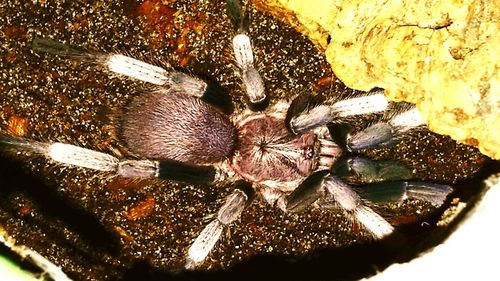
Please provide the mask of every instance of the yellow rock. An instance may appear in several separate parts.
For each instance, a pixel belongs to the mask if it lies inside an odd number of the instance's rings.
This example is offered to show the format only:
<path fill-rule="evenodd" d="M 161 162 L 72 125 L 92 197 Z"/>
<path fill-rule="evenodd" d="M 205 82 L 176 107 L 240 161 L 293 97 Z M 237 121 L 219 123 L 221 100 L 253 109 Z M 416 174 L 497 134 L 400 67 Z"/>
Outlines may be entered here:
<path fill-rule="evenodd" d="M 483 1 L 463 0 L 436 1 L 426 0 L 419 1 L 345 0 L 255 0 L 257 7 L 278 15 L 282 18 L 286 14 L 287 21 L 309 36 L 325 53 L 337 77 L 349 87 L 362 90 L 369 90 L 375 87 L 385 88 L 387 97 L 394 100 L 403 100 L 415 103 L 432 131 L 450 136 L 457 141 L 477 146 L 484 154 L 500 160 L 500 0 Z"/>

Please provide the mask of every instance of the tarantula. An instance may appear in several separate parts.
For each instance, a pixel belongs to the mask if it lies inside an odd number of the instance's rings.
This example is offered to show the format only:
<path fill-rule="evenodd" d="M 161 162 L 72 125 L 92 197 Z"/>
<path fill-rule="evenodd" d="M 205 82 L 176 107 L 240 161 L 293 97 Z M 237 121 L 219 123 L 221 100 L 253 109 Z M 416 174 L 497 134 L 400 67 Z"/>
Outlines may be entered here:
<path fill-rule="evenodd" d="M 104 66 L 111 72 L 154 84 L 153 90 L 134 96 L 119 118 L 118 132 L 131 151 L 142 158 L 141 160 L 119 159 L 111 155 L 64 143 L 46 143 L 4 135 L 0 139 L 3 148 L 38 153 L 55 162 L 101 171 L 112 172 L 124 177 L 156 178 L 193 183 L 233 182 L 234 189 L 210 222 L 193 242 L 186 255 L 186 268 L 194 268 L 205 260 L 221 236 L 223 229 L 236 221 L 257 192 L 270 204 L 286 212 L 297 212 L 312 205 L 322 208 L 338 206 L 362 225 L 377 239 L 392 234 L 395 228 L 368 206 L 367 202 L 398 202 L 408 198 L 417 198 L 440 206 L 451 190 L 447 185 L 410 181 L 409 169 L 397 162 L 377 161 L 351 156 L 351 152 L 394 142 L 399 135 L 424 124 L 415 107 L 396 112 L 388 119 L 374 124 L 357 133 L 348 136 L 344 143 L 335 141 L 327 125 L 344 120 L 353 116 L 386 111 L 390 105 L 380 91 L 340 100 L 322 100 L 312 96 L 300 95 L 290 102 L 280 102 L 262 111 L 249 110 L 234 116 L 227 116 L 213 104 L 207 102 L 202 98 L 213 93 L 214 88 L 204 80 L 169 68 L 162 68 L 122 55 L 91 52 L 46 39 L 34 38 L 33 45 L 34 50 L 80 59 Z M 228 8 L 237 32 L 232 42 L 235 60 L 251 108 L 263 107 L 267 100 L 263 82 L 255 67 L 251 40 L 248 35 L 248 15 L 236 0 L 228 0 Z M 356 192 L 343 178 L 354 177 L 366 183 L 379 183 Z"/>

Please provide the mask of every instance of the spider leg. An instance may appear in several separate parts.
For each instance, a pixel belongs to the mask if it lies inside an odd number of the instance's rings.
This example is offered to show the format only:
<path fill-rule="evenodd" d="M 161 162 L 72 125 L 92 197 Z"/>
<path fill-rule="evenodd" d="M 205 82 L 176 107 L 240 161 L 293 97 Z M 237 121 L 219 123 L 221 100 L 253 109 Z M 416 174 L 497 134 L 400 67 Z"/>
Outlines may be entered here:
<path fill-rule="evenodd" d="M 293 191 L 285 197 L 281 197 L 278 201 L 278 206 L 282 209 L 287 212 L 299 212 L 303 210 L 322 197 L 326 196 L 326 192 L 323 183 L 325 177 L 329 174 L 329 170 L 321 170 L 314 173 L 307 178 Z"/>
<path fill-rule="evenodd" d="M 362 198 L 347 184 L 332 174 L 327 170 L 323 170 L 315 173 L 306 179 L 301 185 L 285 198 L 286 202 L 286 210 L 292 212 L 296 212 L 303 209 L 319 199 L 333 200 L 335 204 L 349 214 L 369 231 L 376 238 L 381 238 L 392 233 L 394 229 L 386 220 L 369 207 L 365 205 Z"/>
<path fill-rule="evenodd" d="M 293 101 L 288 110 L 286 120 L 288 128 L 295 134 L 298 134 L 332 122 L 339 118 L 380 112 L 387 110 L 389 103 L 381 90 L 364 96 L 356 97 L 338 101 L 332 103 L 328 102 L 323 103 L 311 102 L 310 99 L 315 99 L 312 97 L 298 97 Z"/>
<path fill-rule="evenodd" d="M 77 146 L 58 142 L 50 143 L 39 142 L 22 138 L 13 137 L 2 135 L 0 138 L 0 151 L 5 150 L 12 150 L 16 152 L 27 152 L 41 155 L 49 159 L 58 163 L 106 172 L 113 172 L 120 176 L 127 177 L 134 177 L 166 179 L 190 183 L 211 183 L 221 180 L 225 177 L 218 168 L 212 166 L 196 165 L 169 160 L 154 161 L 152 160 L 122 160 L 108 154 Z"/>
<path fill-rule="evenodd" d="M 234 190 L 228 197 L 227 195 L 225 202 L 219 210 L 212 221 L 207 225 L 205 227 L 194 241 L 188 250 L 186 260 L 185 268 L 192 269 L 203 263 L 221 236 L 224 227 L 239 219 L 242 212 L 250 200 L 250 197 L 246 191 L 252 188 L 249 183 L 242 181 L 238 181 Z"/>
<path fill-rule="evenodd" d="M 327 192 L 328 196 L 332 196 L 341 208 L 348 213 L 352 214 L 354 218 L 364 226 L 376 238 L 381 238 L 390 234 L 394 231 L 393 226 L 389 224 L 386 220 L 372 209 L 365 205 L 360 195 L 357 194 L 349 185 L 332 175 L 328 175 L 324 180 L 323 184 Z"/>
<path fill-rule="evenodd" d="M 412 173 L 410 169 L 405 165 L 396 161 L 388 160 L 373 160 L 361 157 L 350 157 L 348 158 L 342 159 L 336 162 L 334 168 L 334 174 L 341 178 L 346 178 L 349 182 L 368 183 L 411 179 Z"/>
<path fill-rule="evenodd" d="M 241 5 L 239 0 L 227 0 L 227 10 L 234 23 L 237 34 L 233 38 L 232 45 L 236 63 L 239 69 L 243 84 L 250 103 L 255 105 L 263 102 L 266 98 L 264 84 L 260 75 L 254 65 L 254 56 L 250 37 L 247 35 L 248 31 L 248 15 Z"/>
<path fill-rule="evenodd" d="M 452 190 L 448 185 L 425 182 L 409 181 L 404 181 L 412 178 L 412 174 L 409 168 L 399 162 L 393 161 L 377 161 L 359 157 L 352 157 L 343 161 L 339 161 L 334 169 L 335 173 L 338 177 L 345 178 L 350 182 L 367 183 L 372 183 L 367 185 L 362 185 L 358 190 L 360 196 L 364 199 L 374 203 L 380 203 L 401 202 L 408 198 L 422 200 L 430 203 L 436 206 L 440 206 Z"/>
<path fill-rule="evenodd" d="M 448 195 L 453 190 L 447 185 L 424 182 L 410 181 L 397 181 L 393 182 L 388 182 L 366 185 L 359 189 L 359 192 L 362 198 L 374 203 L 380 203 L 401 202 L 408 198 L 416 199 L 428 202 L 435 206 L 439 206 L 442 205 Z"/>
<path fill-rule="evenodd" d="M 187 94 L 198 97 L 202 97 L 208 88 L 207 83 L 201 79 L 173 70 L 169 70 L 126 56 L 119 54 L 106 54 L 88 51 L 84 49 L 73 47 L 67 45 L 50 39 L 42 38 L 33 38 L 32 47 L 35 51 L 44 52 L 57 55 L 76 58 L 103 66 L 111 72 L 163 87 L 175 88 L 183 90 Z"/>
<path fill-rule="evenodd" d="M 355 134 L 348 136 L 347 141 L 347 146 L 349 150 L 356 151 L 377 146 L 391 143 L 400 135 L 412 129 L 425 125 L 424 121 L 415 106 L 410 109 L 395 115 L 386 122 L 379 122 L 374 124 Z"/>

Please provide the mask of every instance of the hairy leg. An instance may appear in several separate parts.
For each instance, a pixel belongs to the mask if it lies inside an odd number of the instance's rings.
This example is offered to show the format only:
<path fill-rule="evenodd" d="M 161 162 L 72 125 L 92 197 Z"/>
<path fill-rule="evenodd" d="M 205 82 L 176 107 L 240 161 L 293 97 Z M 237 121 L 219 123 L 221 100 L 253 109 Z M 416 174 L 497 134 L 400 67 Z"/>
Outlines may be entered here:
<path fill-rule="evenodd" d="M 347 146 L 350 151 L 358 151 L 364 149 L 392 143 L 399 137 L 411 130 L 425 125 L 425 124 L 416 107 L 411 107 L 411 108 L 393 115 L 389 120 L 376 123 L 355 134 L 348 136 L 347 141 Z"/>
<path fill-rule="evenodd" d="M 250 37 L 248 35 L 248 15 L 238 0 L 227 0 L 227 10 L 233 21 L 237 34 L 233 37 L 232 44 L 236 64 L 239 68 L 242 81 L 248 98 L 251 104 L 258 104 L 263 102 L 266 98 L 264 84 L 260 75 L 254 65 L 254 56 Z"/>
<path fill-rule="evenodd" d="M 376 238 L 382 238 L 392 233 L 394 230 L 393 226 L 389 224 L 386 220 L 372 209 L 365 205 L 360 195 L 357 194 L 349 185 L 332 175 L 329 175 L 324 178 L 323 184 L 327 192 L 327 196 L 332 196 L 333 200 L 348 214 L 350 215 L 363 226 Z"/>
<path fill-rule="evenodd" d="M 342 159 L 336 162 L 333 169 L 335 174 L 339 177 L 353 183 L 369 183 L 402 180 L 407 180 L 412 178 L 412 173 L 410 169 L 401 163 L 393 160 L 373 160 L 357 156 L 355 157 L 350 157 Z"/>
<path fill-rule="evenodd" d="M 75 58 L 93 63 L 105 67 L 108 71 L 131 78 L 150 83 L 159 86 L 181 90 L 187 94 L 197 97 L 202 97 L 207 89 L 207 83 L 201 79 L 174 70 L 168 65 L 168 70 L 130 57 L 119 54 L 108 54 L 93 52 L 78 48 L 69 46 L 65 44 L 49 39 L 43 38 L 35 38 L 32 44 L 32 48 L 36 51 L 43 52 L 68 57 Z"/>
<path fill-rule="evenodd" d="M 362 198 L 374 203 L 379 203 L 402 202 L 407 198 L 420 200 L 428 202 L 435 206 L 441 206 L 449 194 L 453 190 L 447 185 L 426 182 L 410 181 L 395 181 L 393 182 L 385 182 L 374 184 L 366 185 L 359 188 L 359 193 Z"/>
<path fill-rule="evenodd" d="M 39 142 L 22 138 L 13 137 L 2 135 L 0 138 L 0 151 L 4 150 L 8 150 L 16 152 L 25 152 L 37 154 L 43 156 L 52 161 L 62 164 L 106 172 L 112 172 L 120 176 L 128 177 L 156 178 L 173 180 L 190 183 L 212 183 L 223 179 L 225 176 L 219 168 L 211 166 L 195 165 L 167 160 L 158 161 L 148 160 L 128 160 L 120 159 L 108 154 L 73 145 L 56 142 L 50 143 Z"/>
<path fill-rule="evenodd" d="M 245 189 L 249 190 L 250 184 L 242 181 L 235 183 L 236 187 L 232 193 L 228 196 L 226 198 L 225 202 L 219 210 L 212 221 L 207 225 L 205 227 L 194 241 L 188 250 L 185 267 L 188 269 L 193 269 L 197 266 L 203 263 L 220 238 L 224 228 L 240 218 L 242 212 L 249 201 L 250 196 L 245 191 Z"/>
<path fill-rule="evenodd" d="M 329 101 L 319 100 L 314 100 L 315 98 L 311 96 L 299 96 L 293 101 L 288 111 L 286 120 L 288 127 L 293 133 L 298 134 L 335 121 L 346 117 L 380 112 L 385 111 L 389 104 L 381 90 L 364 96 L 355 97 L 342 100 Z"/>
<path fill-rule="evenodd" d="M 331 174 L 328 170 L 322 170 L 315 173 L 306 179 L 303 183 L 284 199 L 286 201 L 280 204 L 285 206 L 285 211 L 295 212 L 300 211 L 314 203 L 319 199 L 329 205 L 333 204 L 339 207 L 368 230 L 376 238 L 381 238 L 392 233 L 394 229 L 386 220 L 369 207 L 365 205 L 361 197 L 347 184 Z M 323 205 L 319 204 L 320 208 Z"/>
<path fill-rule="evenodd" d="M 336 175 L 351 182 L 362 183 L 369 183 L 363 185 L 357 189 L 362 198 L 374 203 L 380 203 L 401 202 L 408 198 L 422 200 L 430 203 L 436 206 L 440 206 L 452 190 L 450 186 L 436 183 L 413 181 L 407 181 L 412 179 L 412 174 L 410 169 L 404 165 L 396 161 L 378 160 L 377 161 L 359 157 L 351 157 L 337 163 L 334 171 Z"/>

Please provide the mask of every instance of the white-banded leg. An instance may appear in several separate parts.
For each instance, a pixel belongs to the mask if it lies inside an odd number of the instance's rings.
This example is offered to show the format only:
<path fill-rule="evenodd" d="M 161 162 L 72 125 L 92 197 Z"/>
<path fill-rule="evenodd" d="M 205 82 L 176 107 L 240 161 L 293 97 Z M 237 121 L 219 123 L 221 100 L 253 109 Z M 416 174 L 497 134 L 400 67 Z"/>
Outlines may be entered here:
<path fill-rule="evenodd" d="M 88 51 L 83 49 L 72 47 L 67 45 L 50 39 L 42 38 L 34 38 L 32 47 L 35 51 L 44 52 L 57 55 L 76 58 L 103 66 L 111 72 L 163 87 L 170 87 L 183 90 L 186 94 L 198 97 L 202 97 L 207 89 L 207 83 L 203 80 L 172 69 L 168 70 L 130 57 L 119 54 L 106 54 Z"/>
<path fill-rule="evenodd" d="M 249 201 L 250 196 L 245 190 L 251 188 L 250 184 L 242 181 L 235 183 L 235 189 L 230 195 L 226 197 L 225 202 L 216 214 L 214 219 L 205 227 L 194 241 L 188 250 L 186 257 L 186 262 L 185 267 L 188 269 L 193 269 L 204 262 L 220 238 L 225 227 L 240 218 L 242 212 Z"/>
<path fill-rule="evenodd" d="M 368 206 L 366 206 L 360 196 L 347 184 L 333 175 L 329 175 L 324 178 L 323 185 L 324 185 L 328 195 L 333 197 L 334 201 L 345 211 L 349 214 L 352 214 L 355 219 L 369 231 L 376 238 L 382 238 L 392 233 L 394 230 L 393 226 L 388 223 L 385 219 Z"/>
<path fill-rule="evenodd" d="M 225 176 L 220 169 L 212 166 L 196 165 L 167 160 L 158 161 L 148 160 L 126 160 L 120 159 L 108 154 L 73 145 L 56 142 L 52 143 L 46 143 L 20 138 L 0 135 L 0 151 L 5 150 L 16 152 L 25 152 L 37 154 L 57 163 L 106 172 L 112 172 L 120 176 L 127 177 L 154 178 L 166 179 L 190 183 L 212 183 L 224 179 Z"/>
<path fill-rule="evenodd" d="M 427 202 L 437 207 L 441 206 L 447 198 L 448 194 L 452 192 L 451 186 L 427 182 L 411 181 L 394 181 L 392 182 L 385 182 L 366 185 L 359 188 L 359 193 L 362 197 L 362 198 L 374 203 L 400 203 L 407 199 L 415 199 Z"/>
<path fill-rule="evenodd" d="M 359 132 L 348 136 L 347 141 L 347 147 L 352 151 L 358 151 L 363 149 L 377 146 L 391 143 L 404 133 L 408 132 L 408 131 L 425 125 L 425 123 L 418 111 L 417 107 L 411 107 L 411 108 L 399 113 L 393 115 L 389 120 L 375 123 Z"/>
<path fill-rule="evenodd" d="M 339 207 L 363 226 L 376 238 L 381 238 L 392 233 L 394 229 L 386 220 L 369 207 L 365 205 L 361 197 L 347 184 L 333 175 L 327 170 L 322 170 L 315 173 L 306 179 L 301 185 L 285 198 L 284 204 L 287 211 L 294 212 L 302 210 L 318 200 L 318 206 L 335 204 L 334 205 Z"/>
<path fill-rule="evenodd" d="M 263 102 L 266 98 L 264 84 L 260 75 L 254 65 L 254 56 L 250 37 L 247 35 L 248 31 L 248 15 L 242 7 L 239 0 L 227 0 L 227 10 L 232 19 L 238 34 L 232 38 L 232 46 L 235 58 L 236 64 L 238 66 L 243 84 L 248 98 L 251 104 L 258 104 Z"/>
<path fill-rule="evenodd" d="M 389 103 L 385 97 L 382 90 L 365 95 L 332 102 L 327 101 L 323 102 L 315 102 L 300 96 L 293 101 L 288 110 L 286 122 L 288 127 L 293 133 L 298 134 L 335 121 L 336 119 L 346 117 L 380 112 L 384 111 L 388 108 Z"/>
<path fill-rule="evenodd" d="M 407 180 L 412 178 L 412 171 L 405 165 L 397 161 L 389 160 L 373 160 L 362 157 L 355 156 L 353 157 L 349 157 L 338 160 L 333 167 L 334 174 L 343 179 L 347 179 L 348 182 L 365 183 L 372 183 L 388 181 Z"/>
<path fill-rule="evenodd" d="M 375 203 L 398 203 L 402 202 L 406 199 L 415 199 L 428 202 L 435 206 L 441 206 L 452 189 L 447 185 L 427 182 L 409 181 L 412 177 L 411 170 L 403 164 L 396 161 L 386 160 L 372 160 L 360 157 L 353 157 L 337 162 L 334 169 L 334 174 L 340 178 L 346 179 L 350 182 L 363 183 L 357 190 L 361 197 L 365 200 Z"/>
<path fill-rule="evenodd" d="M 409 198 L 421 200 L 428 202 L 436 206 L 440 206 L 452 190 L 449 186 L 445 185 L 425 182 L 407 181 L 395 181 L 366 185 L 359 188 L 355 191 L 351 186 L 333 174 L 328 170 L 323 170 L 314 173 L 305 180 L 291 193 L 287 196 L 278 199 L 278 206 L 285 211 L 296 212 L 303 210 L 314 203 L 320 207 L 328 208 L 332 206 L 339 207 L 368 230 L 375 238 L 381 238 L 392 233 L 395 229 L 386 220 L 371 208 L 365 204 L 365 201 L 376 203 L 382 203 L 401 202 Z"/>

